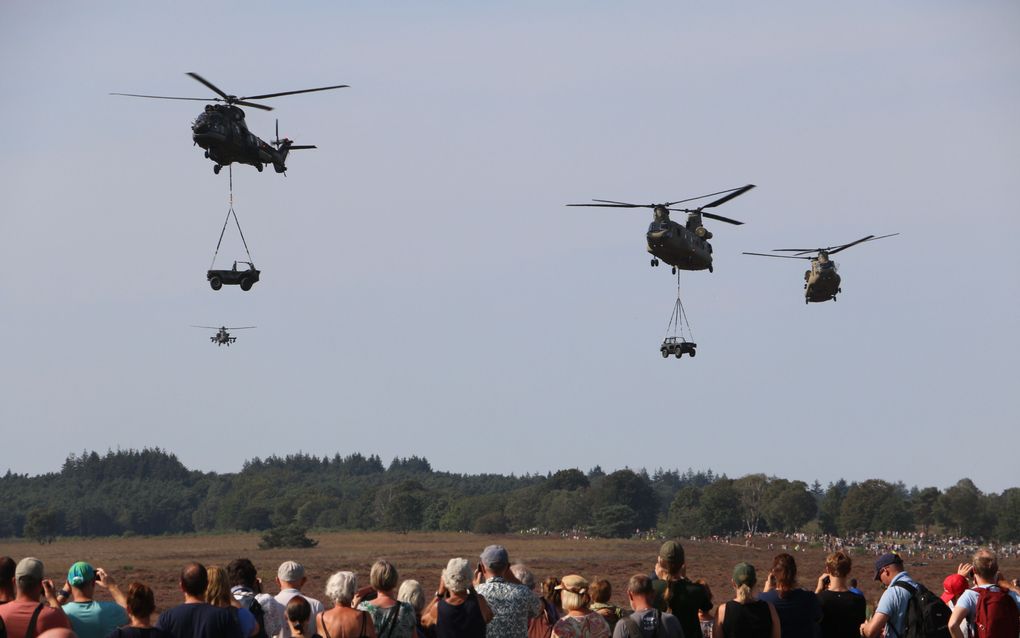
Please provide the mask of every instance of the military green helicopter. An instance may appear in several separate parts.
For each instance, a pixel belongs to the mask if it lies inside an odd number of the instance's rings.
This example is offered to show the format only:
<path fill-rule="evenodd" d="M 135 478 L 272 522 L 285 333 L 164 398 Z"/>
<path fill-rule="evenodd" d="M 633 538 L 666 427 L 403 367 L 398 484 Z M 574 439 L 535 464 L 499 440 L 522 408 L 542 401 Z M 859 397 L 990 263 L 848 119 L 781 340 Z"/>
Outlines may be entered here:
<path fill-rule="evenodd" d="M 646 233 L 647 251 L 652 254 L 651 267 L 658 267 L 660 259 L 672 266 L 673 275 L 679 270 L 713 270 L 712 247 L 708 240 L 714 236 L 703 225 L 703 217 L 741 226 L 743 222 L 704 211 L 729 201 L 756 187 L 753 183 L 741 187 L 717 192 L 706 195 L 658 204 L 641 205 L 608 200 L 592 199 L 598 203 L 566 204 L 572 206 L 623 208 L 649 208 L 653 210 L 654 218 Z M 694 209 L 671 207 L 675 205 L 716 195 L 725 195 L 720 198 Z M 682 225 L 670 219 L 670 212 L 687 213 L 686 224 Z"/>
<path fill-rule="evenodd" d="M 816 302 L 822 302 L 830 300 L 836 301 L 837 294 L 841 292 L 841 280 L 836 262 L 831 260 L 830 256 L 855 245 L 897 235 L 900 233 L 894 233 L 889 235 L 877 236 L 870 235 L 855 241 L 842 245 L 823 248 L 805 249 L 774 249 L 774 252 L 794 252 L 798 254 L 792 256 L 747 252 L 742 253 L 747 255 L 810 260 L 811 264 L 810 270 L 806 271 L 804 275 L 805 303 Z M 812 252 L 816 252 L 816 256 L 803 256 Z"/>
<path fill-rule="evenodd" d="M 205 157 L 216 163 L 212 169 L 217 175 L 223 167 L 236 162 L 253 166 L 261 173 L 265 164 L 272 164 L 277 173 L 284 173 L 286 169 L 285 161 L 290 151 L 301 149 L 315 149 L 315 145 L 295 145 L 292 140 L 279 138 L 278 120 L 276 128 L 276 138 L 271 145 L 251 133 L 247 127 L 244 112 L 238 105 L 269 111 L 272 107 L 248 101 L 349 87 L 347 84 L 242 97 L 227 94 L 213 84 L 196 73 L 188 72 L 189 76 L 209 88 L 221 97 L 209 98 L 177 97 L 118 93 L 110 93 L 115 95 L 146 98 L 216 102 L 223 103 L 207 105 L 192 124 L 193 142 L 205 150 Z"/>

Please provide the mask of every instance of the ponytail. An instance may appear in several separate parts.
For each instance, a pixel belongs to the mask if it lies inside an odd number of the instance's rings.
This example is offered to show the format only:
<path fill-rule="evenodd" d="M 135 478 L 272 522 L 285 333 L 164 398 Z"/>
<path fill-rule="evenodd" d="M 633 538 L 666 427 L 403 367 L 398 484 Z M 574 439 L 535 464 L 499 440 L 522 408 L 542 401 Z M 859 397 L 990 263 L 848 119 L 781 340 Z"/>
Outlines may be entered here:
<path fill-rule="evenodd" d="M 753 599 L 751 587 L 745 584 L 740 584 L 736 588 L 735 600 L 743 605 Z"/>

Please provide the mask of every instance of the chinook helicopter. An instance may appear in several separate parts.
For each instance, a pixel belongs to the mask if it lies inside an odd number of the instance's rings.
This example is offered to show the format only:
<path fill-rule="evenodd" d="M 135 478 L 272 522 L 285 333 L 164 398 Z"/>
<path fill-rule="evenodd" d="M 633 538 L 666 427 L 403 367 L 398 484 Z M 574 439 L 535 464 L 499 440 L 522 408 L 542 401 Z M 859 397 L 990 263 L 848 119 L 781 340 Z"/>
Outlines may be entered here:
<path fill-rule="evenodd" d="M 279 138 L 278 121 L 276 128 L 276 138 L 271 145 L 251 133 L 247 127 L 244 112 L 238 105 L 269 111 L 272 107 L 248 101 L 349 87 L 347 84 L 242 97 L 227 94 L 213 84 L 196 73 L 190 71 L 188 75 L 220 96 L 212 98 L 179 97 L 116 93 L 110 93 L 114 95 L 147 98 L 216 102 L 223 103 L 206 105 L 204 111 L 198 115 L 192 125 L 193 142 L 204 149 L 206 157 L 215 163 L 213 170 L 217 175 L 223 167 L 235 163 L 251 164 L 261 173 L 265 164 L 272 164 L 277 173 L 284 173 L 286 169 L 285 161 L 290 151 L 301 149 L 314 149 L 315 145 L 295 145 L 292 140 Z"/>
<path fill-rule="evenodd" d="M 870 235 L 844 245 L 812 249 L 774 249 L 774 252 L 794 252 L 798 254 L 793 256 L 746 252 L 742 254 L 759 256 L 810 260 L 811 264 L 810 270 L 806 271 L 804 275 L 805 303 L 813 302 L 836 301 L 837 294 L 841 292 L 841 279 L 836 262 L 831 260 L 830 256 L 848 248 L 863 243 L 897 235 L 900 233 L 894 233 L 889 235 L 877 236 Z M 816 252 L 816 256 L 803 256 L 812 252 Z"/>
<path fill-rule="evenodd" d="M 703 225 L 703 217 L 741 226 L 743 222 L 704 211 L 729 201 L 756 187 L 753 183 L 744 186 L 696 197 L 658 204 L 641 205 L 607 200 L 592 199 L 593 203 L 566 205 L 576 207 L 649 208 L 653 210 L 654 218 L 649 227 L 646 236 L 648 252 L 652 254 L 651 267 L 657 267 L 661 260 L 672 266 L 673 275 L 679 270 L 713 270 L 712 259 L 712 247 L 708 240 L 714 236 Z M 694 209 L 671 207 L 675 205 L 717 195 L 724 196 Z M 687 213 L 686 225 L 682 225 L 670 219 L 670 212 Z"/>
<path fill-rule="evenodd" d="M 194 325 L 190 327 L 217 330 L 217 334 L 211 337 L 210 340 L 218 346 L 225 345 L 229 346 L 236 341 L 237 337 L 230 336 L 228 330 L 249 329 L 257 328 L 254 326 L 236 327 L 228 328 L 222 326 L 218 328 L 210 326 L 196 326 Z"/>

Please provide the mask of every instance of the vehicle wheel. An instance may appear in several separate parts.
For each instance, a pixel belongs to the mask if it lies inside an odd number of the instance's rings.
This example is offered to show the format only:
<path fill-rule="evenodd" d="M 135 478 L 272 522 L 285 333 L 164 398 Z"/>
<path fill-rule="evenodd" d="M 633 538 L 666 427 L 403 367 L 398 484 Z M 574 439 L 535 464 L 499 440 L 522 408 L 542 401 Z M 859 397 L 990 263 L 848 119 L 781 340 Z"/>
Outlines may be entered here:
<path fill-rule="evenodd" d="M 680 359 L 683 353 L 683 351 L 678 349 L 675 353 L 675 357 L 678 359 Z"/>
<path fill-rule="evenodd" d="M 692 358 L 696 356 L 696 352 L 695 350 L 691 350 L 691 352 L 689 353 Z"/>
<path fill-rule="evenodd" d="M 666 349 L 662 349 L 661 352 L 661 354 L 663 358 L 668 358 L 669 354 L 667 350 Z"/>
<path fill-rule="evenodd" d="M 253 281 L 247 277 L 242 279 L 240 283 L 240 287 L 243 291 L 247 291 L 251 289 L 253 285 Z"/>
<path fill-rule="evenodd" d="M 210 287 L 215 291 L 220 290 L 222 286 L 222 282 L 219 277 L 213 276 L 209 281 Z"/>

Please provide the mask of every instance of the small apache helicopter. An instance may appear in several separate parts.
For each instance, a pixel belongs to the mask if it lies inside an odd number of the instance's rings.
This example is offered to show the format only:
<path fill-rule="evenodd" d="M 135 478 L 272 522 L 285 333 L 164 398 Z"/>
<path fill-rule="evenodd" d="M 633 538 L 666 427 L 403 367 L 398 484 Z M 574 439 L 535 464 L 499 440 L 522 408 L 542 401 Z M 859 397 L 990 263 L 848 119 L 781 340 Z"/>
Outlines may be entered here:
<path fill-rule="evenodd" d="M 714 235 L 703 226 L 703 217 L 737 225 L 744 224 L 739 221 L 704 211 L 704 209 L 718 206 L 755 188 L 753 184 L 705 195 L 666 203 L 641 205 L 596 199 L 590 204 L 567 204 L 573 206 L 631 208 L 652 208 L 655 217 L 647 232 L 647 251 L 653 255 L 650 265 L 657 268 L 660 259 L 671 265 L 673 274 L 678 270 L 713 270 L 712 259 L 712 247 L 708 241 Z M 678 204 L 722 194 L 723 197 L 695 209 L 679 209 L 670 207 Z M 686 226 L 670 220 L 669 212 L 687 212 Z"/>
<path fill-rule="evenodd" d="M 215 162 L 214 171 L 217 175 L 222 168 L 235 162 L 252 165 L 261 173 L 265 164 L 272 164 L 277 173 L 284 173 L 286 169 L 285 160 L 291 150 L 317 148 L 313 145 L 294 145 L 291 139 L 279 139 L 277 120 L 276 138 L 271 145 L 251 133 L 247 128 L 244 112 L 237 105 L 267 110 L 274 110 L 269 106 L 253 103 L 247 100 L 261 99 L 342 88 L 348 88 L 348 84 L 242 97 L 227 94 L 207 80 L 192 71 L 188 75 L 220 96 L 216 98 L 200 98 L 111 93 L 116 95 L 147 98 L 219 102 L 224 104 L 208 104 L 192 124 L 193 142 L 205 150 L 205 157 Z"/>
<path fill-rule="evenodd" d="M 898 235 L 900 233 L 895 233 L 876 237 L 871 235 L 847 244 L 825 248 L 807 249 L 774 249 L 775 252 L 794 252 L 798 254 L 793 256 L 746 252 L 742 254 L 750 255 L 782 258 L 805 259 L 810 260 L 812 266 L 804 275 L 805 303 L 813 302 L 836 301 L 836 295 L 841 292 L 841 279 L 836 262 L 832 261 L 829 257 L 834 254 L 858 244 Z M 815 256 L 802 256 L 812 252 L 817 252 Z"/>
<path fill-rule="evenodd" d="M 229 328 L 225 327 L 199 326 L 192 326 L 190 327 L 217 330 L 217 334 L 211 337 L 210 340 L 218 346 L 225 345 L 229 346 L 236 341 L 237 337 L 230 336 L 228 330 L 249 329 L 256 328 L 256 326 L 235 327 Z"/>

